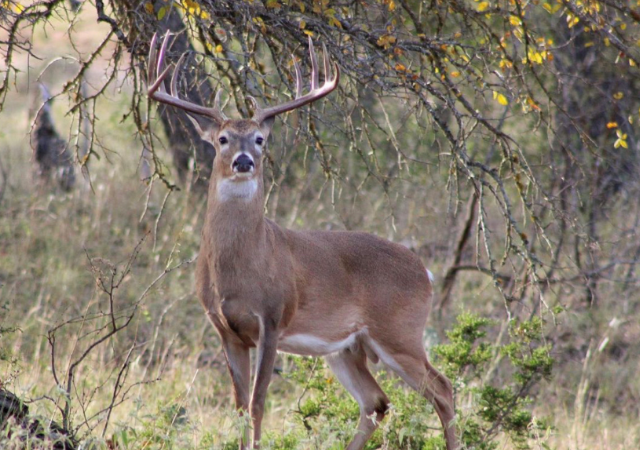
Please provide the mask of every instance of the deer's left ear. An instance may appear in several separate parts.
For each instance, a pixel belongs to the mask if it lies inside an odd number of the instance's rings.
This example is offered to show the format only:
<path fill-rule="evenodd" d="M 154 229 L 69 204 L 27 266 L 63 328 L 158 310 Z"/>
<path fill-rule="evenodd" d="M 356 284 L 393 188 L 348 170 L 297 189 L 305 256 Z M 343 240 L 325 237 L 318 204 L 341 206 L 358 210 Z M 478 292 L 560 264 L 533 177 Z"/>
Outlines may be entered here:
<path fill-rule="evenodd" d="M 275 116 L 263 120 L 259 125 L 260 130 L 264 136 L 265 142 L 269 136 L 275 121 Z"/>
<path fill-rule="evenodd" d="M 265 141 L 268 137 L 272 129 L 275 119 L 275 115 L 273 115 L 264 119 L 258 123 L 260 129 L 263 134 Z M 255 98 L 251 96 L 247 96 L 247 98 L 254 110 L 254 115 L 253 119 L 256 120 L 256 112 L 260 110 L 260 108 Z"/>

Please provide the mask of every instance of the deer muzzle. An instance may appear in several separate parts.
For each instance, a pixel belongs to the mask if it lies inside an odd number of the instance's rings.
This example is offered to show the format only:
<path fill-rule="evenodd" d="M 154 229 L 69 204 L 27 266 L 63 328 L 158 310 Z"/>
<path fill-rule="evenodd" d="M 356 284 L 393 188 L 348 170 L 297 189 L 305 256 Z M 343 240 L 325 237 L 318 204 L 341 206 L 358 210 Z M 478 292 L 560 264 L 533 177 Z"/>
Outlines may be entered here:
<path fill-rule="evenodd" d="M 253 159 L 249 155 L 242 153 L 236 157 L 233 161 L 232 166 L 232 170 L 236 173 L 249 173 L 254 170 L 255 166 Z"/>

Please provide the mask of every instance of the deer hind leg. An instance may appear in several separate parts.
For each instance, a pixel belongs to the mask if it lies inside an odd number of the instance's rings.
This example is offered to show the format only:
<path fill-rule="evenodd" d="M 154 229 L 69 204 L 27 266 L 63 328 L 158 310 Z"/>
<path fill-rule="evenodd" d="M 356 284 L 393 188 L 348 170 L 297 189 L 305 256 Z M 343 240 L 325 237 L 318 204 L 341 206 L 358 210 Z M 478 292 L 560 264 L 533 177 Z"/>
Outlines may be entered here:
<path fill-rule="evenodd" d="M 430 364 L 421 343 L 413 352 L 404 351 L 400 353 L 387 352 L 379 345 L 374 346 L 376 352 L 382 361 L 402 378 L 411 387 L 425 397 L 428 401 L 432 403 L 438 415 L 443 427 L 447 446 L 447 450 L 455 450 L 459 448 L 456 434 L 454 402 L 452 385 L 450 381 Z"/>
<path fill-rule="evenodd" d="M 366 356 L 362 348 L 358 347 L 357 349 L 347 349 L 335 354 L 326 357 L 327 362 L 342 385 L 348 390 L 358 403 L 360 408 L 360 418 L 356 434 L 346 450 L 362 450 L 377 427 L 379 422 L 383 419 L 388 408 L 389 401 L 368 369 L 366 363 Z"/>

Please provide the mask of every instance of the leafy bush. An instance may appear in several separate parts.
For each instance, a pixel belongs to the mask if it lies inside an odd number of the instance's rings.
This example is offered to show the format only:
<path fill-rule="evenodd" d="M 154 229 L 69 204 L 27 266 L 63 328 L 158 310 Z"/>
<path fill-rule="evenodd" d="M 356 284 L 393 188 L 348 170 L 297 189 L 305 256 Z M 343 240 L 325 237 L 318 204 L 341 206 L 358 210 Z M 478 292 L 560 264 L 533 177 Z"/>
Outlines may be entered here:
<path fill-rule="evenodd" d="M 546 422 L 533 416 L 529 409 L 536 385 L 551 376 L 553 361 L 550 355 L 550 347 L 544 340 L 542 319 L 537 318 L 509 323 L 509 343 L 492 343 L 488 341 L 491 329 L 496 323 L 488 319 L 464 313 L 458 317 L 456 326 L 447 334 L 449 342 L 433 348 L 435 364 L 442 369 L 454 383 L 458 405 L 458 424 L 464 448 L 484 450 L 495 449 L 506 437 L 516 449 L 528 449 L 533 439 L 540 440 L 549 427 Z M 271 432 L 264 447 L 281 450 L 297 448 L 341 448 L 351 439 L 359 417 L 358 405 L 340 386 L 321 359 L 291 356 L 286 361 L 290 368 L 285 377 L 301 390 L 294 413 L 294 428 L 283 435 Z M 391 401 L 391 407 L 384 421 L 367 444 L 367 449 L 445 449 L 441 428 L 433 409 L 419 394 L 409 388 L 396 377 L 382 370 L 377 373 L 378 380 Z"/>
<path fill-rule="evenodd" d="M 544 342 L 543 321 L 536 317 L 529 321 L 514 321 L 509 324 L 511 341 L 507 344 L 491 344 L 480 340 L 486 338 L 491 321 L 469 314 L 463 314 L 458 317 L 458 324 L 448 334 L 450 343 L 435 347 L 434 351 L 440 362 L 444 363 L 446 374 L 453 380 L 458 399 L 469 398 L 469 403 L 458 411 L 463 443 L 469 448 L 488 449 L 497 448 L 496 437 L 502 433 L 506 434 L 516 448 L 527 449 L 530 438 L 537 438 L 540 430 L 548 427 L 544 422 L 534 417 L 527 408 L 531 401 L 532 389 L 543 379 L 549 379 L 554 361 L 550 355 L 550 346 Z"/>

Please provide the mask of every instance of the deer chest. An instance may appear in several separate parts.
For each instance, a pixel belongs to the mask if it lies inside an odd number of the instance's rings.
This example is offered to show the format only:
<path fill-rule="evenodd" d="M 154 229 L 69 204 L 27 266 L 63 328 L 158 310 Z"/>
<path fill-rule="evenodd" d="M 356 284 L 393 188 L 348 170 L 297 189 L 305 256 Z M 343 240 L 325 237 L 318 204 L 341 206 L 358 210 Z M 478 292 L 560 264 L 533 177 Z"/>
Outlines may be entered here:
<path fill-rule="evenodd" d="M 260 327 L 259 316 L 250 306 L 243 302 L 238 298 L 222 298 L 217 309 L 214 314 L 218 316 L 223 329 L 218 331 L 229 333 L 236 336 L 249 345 L 255 345 L 259 338 Z"/>

